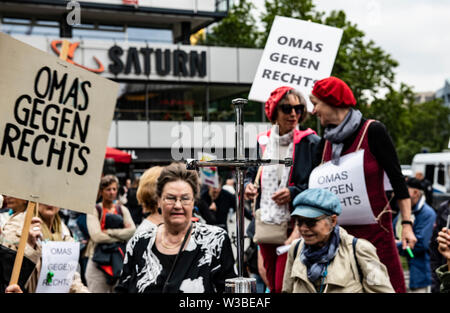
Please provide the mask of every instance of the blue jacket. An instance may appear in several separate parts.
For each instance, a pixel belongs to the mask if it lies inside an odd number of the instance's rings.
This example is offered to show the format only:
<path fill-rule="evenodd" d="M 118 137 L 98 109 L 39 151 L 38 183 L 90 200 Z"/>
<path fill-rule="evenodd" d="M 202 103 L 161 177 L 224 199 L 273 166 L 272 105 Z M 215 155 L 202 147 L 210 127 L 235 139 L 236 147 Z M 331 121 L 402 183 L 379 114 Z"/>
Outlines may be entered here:
<path fill-rule="evenodd" d="M 430 242 L 432 235 L 434 223 L 436 219 L 436 214 L 433 208 L 432 208 L 425 202 L 425 198 L 423 196 L 416 205 L 412 208 L 412 213 L 415 217 L 413 227 L 413 231 L 417 239 L 417 243 L 412 251 L 415 258 L 410 258 L 406 251 L 402 249 L 402 243 L 396 244 L 401 256 L 407 256 L 410 275 L 410 288 L 413 289 L 425 287 L 431 285 L 431 271 L 429 250 Z M 400 214 L 398 214 L 393 223 L 396 224 Z M 397 237 L 401 237 L 399 233 Z"/>

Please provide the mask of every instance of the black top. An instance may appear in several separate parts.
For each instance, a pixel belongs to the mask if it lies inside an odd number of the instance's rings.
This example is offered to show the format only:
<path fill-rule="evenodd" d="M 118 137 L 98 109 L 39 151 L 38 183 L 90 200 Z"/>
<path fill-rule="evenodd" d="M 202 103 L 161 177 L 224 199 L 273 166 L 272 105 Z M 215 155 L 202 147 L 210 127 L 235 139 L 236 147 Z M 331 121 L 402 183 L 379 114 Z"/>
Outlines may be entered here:
<path fill-rule="evenodd" d="M 392 140 L 384 124 L 378 121 L 375 121 L 369 125 L 368 132 L 368 142 L 370 151 L 374 156 L 379 164 L 385 171 L 390 181 L 397 199 L 405 199 L 409 198 L 409 195 L 404 176 L 403 176 L 396 151 Z M 344 141 L 344 146 L 342 151 L 346 151 L 355 141 L 361 128 L 368 119 L 362 118 L 361 123 L 356 131 Z M 322 137 L 316 158 L 316 166 L 320 164 L 323 150 L 326 140 Z"/>
<path fill-rule="evenodd" d="M 166 280 L 172 267 L 176 257 L 176 254 L 172 255 L 168 255 L 161 253 L 157 248 L 155 243 L 152 247 L 152 251 L 159 260 L 162 266 L 162 270 L 160 274 L 157 278 L 156 283 L 153 288 L 149 289 L 148 292 L 151 293 L 162 293 L 163 287 Z"/>
<path fill-rule="evenodd" d="M 230 208 L 235 212 L 236 210 L 236 199 L 234 195 L 227 191 L 222 188 L 217 198 L 213 201 L 216 205 L 216 211 L 211 211 L 215 216 L 215 225 L 219 226 L 227 230 L 227 219 Z M 201 200 L 209 210 L 209 206 L 212 204 L 212 200 L 206 188 L 201 195 Z M 252 212 L 245 208 L 244 209 L 244 215 L 247 219 L 251 220 L 253 216 L 252 217 Z"/>

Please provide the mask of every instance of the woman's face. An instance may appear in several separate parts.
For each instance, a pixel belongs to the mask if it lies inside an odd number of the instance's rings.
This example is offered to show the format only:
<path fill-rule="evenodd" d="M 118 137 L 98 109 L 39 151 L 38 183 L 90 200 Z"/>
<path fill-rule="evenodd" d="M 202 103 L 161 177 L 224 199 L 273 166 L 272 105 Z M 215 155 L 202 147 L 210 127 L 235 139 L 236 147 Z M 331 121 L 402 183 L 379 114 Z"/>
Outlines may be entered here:
<path fill-rule="evenodd" d="M 327 104 L 318 98 L 312 95 L 311 94 L 310 99 L 314 107 L 312 114 L 317 116 L 319 119 L 322 126 L 326 127 L 331 124 L 337 125 L 341 122 L 338 119 L 336 110 L 331 106 Z"/>
<path fill-rule="evenodd" d="M 43 204 L 39 204 L 39 212 L 43 218 L 43 219 L 48 220 L 49 220 L 55 216 L 59 212 L 59 208 L 57 207 Z"/>
<path fill-rule="evenodd" d="M 301 217 L 297 218 L 296 224 L 306 244 L 311 245 L 317 245 L 322 246 L 326 244 L 335 225 L 337 220 L 336 215 L 331 215 L 331 221 L 327 218 L 328 216 L 324 215 L 314 219 Z M 315 219 L 315 226 L 308 226 L 308 222 L 314 222 Z"/>
<path fill-rule="evenodd" d="M 293 108 L 287 113 L 283 112 L 281 108 L 282 106 L 287 105 L 296 106 L 300 106 L 300 100 L 297 96 L 293 94 L 289 94 L 286 99 L 281 100 L 277 105 L 277 111 L 278 109 L 276 121 L 279 126 L 279 131 L 280 135 L 288 133 L 297 127 L 300 116 L 301 118 L 301 113 L 297 114 Z"/>
<path fill-rule="evenodd" d="M 101 194 L 102 194 L 103 201 L 109 202 L 113 202 L 117 197 L 117 191 L 118 187 L 116 182 L 114 182 L 112 183 L 102 190 Z"/>
<path fill-rule="evenodd" d="M 5 196 L 5 198 L 6 206 L 11 209 L 15 212 L 17 212 L 25 210 L 27 205 L 27 200 L 24 200 L 8 196 Z"/>
<path fill-rule="evenodd" d="M 176 181 L 170 182 L 164 185 L 160 200 L 160 206 L 165 224 L 169 227 L 176 227 L 186 225 L 190 223 L 192 216 L 194 204 L 194 197 L 192 188 L 187 182 L 180 180 Z"/>

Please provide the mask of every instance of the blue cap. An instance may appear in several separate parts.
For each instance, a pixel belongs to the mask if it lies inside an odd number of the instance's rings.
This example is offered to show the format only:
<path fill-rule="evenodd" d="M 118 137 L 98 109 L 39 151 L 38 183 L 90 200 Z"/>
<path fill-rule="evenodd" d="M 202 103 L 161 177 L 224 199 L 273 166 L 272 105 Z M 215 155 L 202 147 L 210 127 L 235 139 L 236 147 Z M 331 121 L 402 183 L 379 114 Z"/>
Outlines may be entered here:
<path fill-rule="evenodd" d="M 300 216 L 308 218 L 315 218 L 324 215 L 328 215 L 330 216 L 334 214 L 339 215 L 342 210 L 339 198 L 333 193 L 325 189 L 314 188 L 312 189 L 308 189 L 304 191 L 296 196 L 293 202 L 294 210 L 291 214 L 291 216 Z"/>

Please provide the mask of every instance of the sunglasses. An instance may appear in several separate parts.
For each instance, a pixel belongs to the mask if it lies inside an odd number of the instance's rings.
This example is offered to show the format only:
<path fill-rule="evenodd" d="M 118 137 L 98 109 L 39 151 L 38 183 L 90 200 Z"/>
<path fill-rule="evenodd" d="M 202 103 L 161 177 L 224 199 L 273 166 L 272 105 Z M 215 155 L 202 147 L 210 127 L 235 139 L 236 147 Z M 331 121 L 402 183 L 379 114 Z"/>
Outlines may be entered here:
<path fill-rule="evenodd" d="M 293 108 L 294 110 L 297 115 L 302 113 L 304 110 L 305 106 L 301 104 L 297 105 L 284 104 L 280 104 L 279 107 L 281 111 L 285 114 L 290 114 L 292 111 Z"/>
<path fill-rule="evenodd" d="M 305 223 L 305 225 L 309 228 L 313 228 L 316 224 L 319 221 L 323 219 L 327 218 L 327 216 L 323 216 L 316 219 L 308 218 L 307 219 L 303 218 L 297 218 L 296 220 L 296 224 L 299 228 L 300 227 Z"/>

